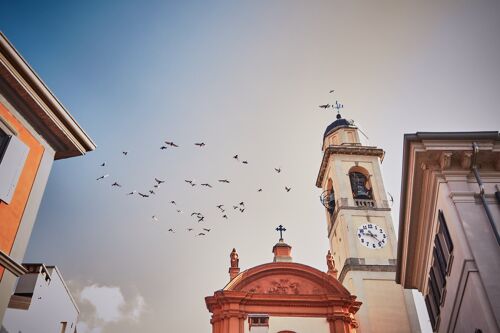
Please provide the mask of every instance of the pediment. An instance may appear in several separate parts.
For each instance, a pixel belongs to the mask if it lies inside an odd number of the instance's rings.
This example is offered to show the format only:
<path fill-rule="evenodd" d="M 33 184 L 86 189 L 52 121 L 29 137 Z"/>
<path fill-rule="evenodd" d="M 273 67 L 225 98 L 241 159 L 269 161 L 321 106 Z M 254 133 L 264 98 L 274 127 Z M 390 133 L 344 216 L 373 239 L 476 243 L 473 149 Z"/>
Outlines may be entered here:
<path fill-rule="evenodd" d="M 346 296 L 350 295 L 346 288 L 341 285 L 339 281 L 325 273 L 309 266 L 295 263 L 270 263 L 254 267 L 241 273 L 227 285 L 224 289 L 259 294 L 284 295 L 339 295 Z"/>

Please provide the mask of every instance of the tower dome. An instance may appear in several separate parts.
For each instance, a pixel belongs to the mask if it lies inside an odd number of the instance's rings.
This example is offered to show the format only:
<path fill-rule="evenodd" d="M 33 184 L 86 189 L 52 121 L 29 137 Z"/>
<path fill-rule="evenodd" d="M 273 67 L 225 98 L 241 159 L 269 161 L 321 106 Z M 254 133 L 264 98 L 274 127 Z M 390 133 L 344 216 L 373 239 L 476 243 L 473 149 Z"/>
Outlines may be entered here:
<path fill-rule="evenodd" d="M 337 129 L 339 128 L 352 126 L 352 123 L 349 121 L 345 119 L 343 119 L 339 112 L 336 117 L 336 120 L 329 125 L 326 129 L 324 135 L 324 139 L 331 133 Z"/>

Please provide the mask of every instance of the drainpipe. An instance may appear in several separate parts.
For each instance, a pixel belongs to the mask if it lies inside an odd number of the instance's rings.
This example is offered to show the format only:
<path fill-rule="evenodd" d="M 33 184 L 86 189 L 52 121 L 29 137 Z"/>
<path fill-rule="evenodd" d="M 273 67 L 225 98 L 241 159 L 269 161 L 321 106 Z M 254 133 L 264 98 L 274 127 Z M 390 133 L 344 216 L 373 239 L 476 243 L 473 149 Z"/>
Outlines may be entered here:
<path fill-rule="evenodd" d="M 477 168 L 476 161 L 478 151 L 479 153 L 479 148 L 476 142 L 473 143 L 473 149 L 472 164 L 471 168 L 475 176 L 477 182 L 479 186 L 480 192 L 479 194 L 484 208 L 490 224 L 494 233 L 497 243 L 500 247 L 500 236 L 497 229 L 492 215 L 488 205 L 485 198 L 484 190 L 484 186 Z"/>

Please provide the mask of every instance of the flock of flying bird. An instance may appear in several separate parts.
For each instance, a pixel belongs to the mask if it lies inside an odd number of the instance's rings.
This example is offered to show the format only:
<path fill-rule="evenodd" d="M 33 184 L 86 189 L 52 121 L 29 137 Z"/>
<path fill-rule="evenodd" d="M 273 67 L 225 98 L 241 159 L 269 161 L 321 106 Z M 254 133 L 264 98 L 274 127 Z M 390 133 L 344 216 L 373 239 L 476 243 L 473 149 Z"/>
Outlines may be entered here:
<path fill-rule="evenodd" d="M 142 198 L 147 198 L 156 195 L 156 191 L 167 181 L 155 177 L 153 188 L 142 192 L 135 190 L 126 193 L 127 196 L 137 195 Z M 336 109 L 338 113 L 342 107 L 344 106 L 336 101 L 334 105 L 327 104 L 319 105 L 319 108 L 326 110 L 330 108 Z M 180 146 L 172 141 L 164 141 L 159 149 L 164 150 L 176 148 Z M 244 213 L 246 208 L 244 200 L 232 206 L 232 209 L 237 212 Z M 215 205 L 224 220 L 229 218 L 224 204 Z M 192 212 L 190 217 L 194 217 L 198 223 L 205 221 L 205 216 L 200 212 Z M 205 236 L 212 230 L 209 228 L 202 228 L 201 231 L 196 234 L 196 236 Z M 248 160 L 241 160 L 238 154 L 231 156 L 234 160 L 243 164 L 248 164 Z M 194 180 L 186 179 L 183 181 L 190 186 L 193 187 L 198 185 Z M 201 149 L 206 146 L 205 142 L 197 142 L 193 144 Z M 97 181 L 101 181 L 110 176 L 108 174 L 104 174 L 96 179 Z M 218 183 L 229 184 L 231 180 L 225 179 L 218 179 Z M 199 185 L 208 188 L 213 188 L 213 185 L 209 183 L 200 183 Z M 112 187 L 121 188 L 123 185 L 115 181 L 111 185 Z M 159 219 L 157 215 L 152 215 L 150 219 L 154 222 L 159 222 Z M 281 166 L 273 169 L 278 174 L 282 172 Z M 288 193 L 293 189 L 288 186 L 284 186 L 284 190 Z M 130 153 L 127 151 L 122 151 L 122 155 L 125 157 Z M 171 200 L 170 202 L 173 206 L 177 206 L 176 200 Z M 190 227 L 185 229 L 187 232 L 191 232 L 195 229 Z M 102 162 L 99 167 L 106 167 L 106 162 Z M 172 228 L 167 230 L 171 233 L 177 232 Z M 176 209 L 177 213 L 183 213 L 182 209 Z M 263 188 L 258 188 L 256 192 L 262 192 Z M 334 90 L 329 90 L 330 94 L 334 93 Z"/>
<path fill-rule="evenodd" d="M 132 196 L 136 195 L 142 198 L 148 198 L 157 194 L 157 192 L 161 185 L 167 181 L 156 177 L 155 176 L 153 188 L 146 191 L 141 191 L 133 190 L 126 193 L 126 196 Z M 198 185 L 209 188 L 215 187 L 209 183 L 203 183 L 197 184 L 194 180 L 186 179 L 183 181 L 189 186 L 193 187 Z M 244 200 L 232 206 L 232 208 L 235 212 L 244 213 L 246 208 Z M 215 206 L 217 208 L 223 219 L 228 220 L 229 217 L 224 204 L 219 204 Z M 166 141 L 160 146 L 160 150 L 165 150 L 171 148 L 179 148 L 179 145 L 171 141 Z M 193 212 L 189 215 L 196 219 L 198 223 L 205 221 L 205 216 L 200 212 Z M 209 228 L 201 228 L 201 231 L 196 234 L 196 236 L 205 236 L 213 229 Z M 243 164 L 248 164 L 248 160 L 241 160 L 238 154 L 234 155 L 232 159 Z M 227 179 L 218 179 L 217 182 L 223 184 L 229 184 L 232 182 Z M 193 144 L 201 149 L 207 145 L 203 142 L 198 142 Z M 109 174 L 105 174 L 95 179 L 99 182 L 110 176 Z M 116 181 L 111 184 L 111 187 L 122 188 L 122 184 Z M 157 215 L 152 215 L 150 219 L 154 222 L 159 222 L 160 220 Z M 278 174 L 282 172 L 281 166 L 273 169 Z M 283 187 L 286 193 L 290 192 L 292 188 L 288 186 Z M 121 151 L 124 157 L 128 156 L 129 152 L 127 151 Z M 170 205 L 177 206 L 176 200 L 171 200 Z M 171 233 L 177 232 L 173 227 L 167 230 Z M 190 232 L 194 231 L 194 228 L 188 227 L 185 231 Z M 106 167 L 106 162 L 102 162 L 99 167 Z M 177 213 L 185 213 L 180 209 L 176 209 Z M 262 192 L 263 188 L 258 188 L 256 192 Z"/>

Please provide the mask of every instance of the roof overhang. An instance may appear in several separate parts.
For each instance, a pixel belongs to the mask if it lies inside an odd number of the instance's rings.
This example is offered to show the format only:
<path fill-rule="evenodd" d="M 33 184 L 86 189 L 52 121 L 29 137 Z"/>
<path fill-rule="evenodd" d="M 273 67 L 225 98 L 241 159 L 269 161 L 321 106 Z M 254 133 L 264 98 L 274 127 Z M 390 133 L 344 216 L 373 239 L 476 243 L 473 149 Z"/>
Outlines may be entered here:
<path fill-rule="evenodd" d="M 352 145 L 330 145 L 325 149 L 319 172 L 317 177 L 316 184 L 317 188 L 321 188 L 323 183 L 324 178 L 328 164 L 329 159 L 332 154 L 341 155 L 354 155 L 375 156 L 379 157 L 382 162 L 384 155 L 384 150 L 379 148 L 370 146 Z"/>
<path fill-rule="evenodd" d="M 18 110 L 23 116 L 55 150 L 55 159 L 60 159 L 82 155 L 95 149 L 96 145 L 73 118 L 70 114 L 8 40 L 4 34 L 0 32 L 0 77 L 23 103 L 27 106 L 27 110 Z"/>
<path fill-rule="evenodd" d="M 428 274 L 427 270 L 432 249 L 436 207 L 439 185 L 449 175 L 466 175 L 470 173 L 472 149 L 472 143 L 476 142 L 479 146 L 478 160 L 487 167 L 490 161 L 497 161 L 493 168 L 500 168 L 500 137 L 499 132 L 426 132 L 404 135 L 403 150 L 399 226 L 397 257 L 396 282 L 407 288 L 415 288 L 421 291 L 425 289 Z"/>

